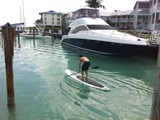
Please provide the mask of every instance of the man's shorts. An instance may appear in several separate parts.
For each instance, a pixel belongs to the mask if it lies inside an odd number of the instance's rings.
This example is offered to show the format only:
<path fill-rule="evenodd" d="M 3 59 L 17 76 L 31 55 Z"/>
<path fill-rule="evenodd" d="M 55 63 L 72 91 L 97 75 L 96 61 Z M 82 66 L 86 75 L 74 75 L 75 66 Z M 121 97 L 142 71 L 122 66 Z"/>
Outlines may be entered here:
<path fill-rule="evenodd" d="M 82 70 L 84 71 L 88 70 L 89 66 L 90 66 L 90 62 L 88 61 L 89 62 L 84 62 L 82 66 Z"/>

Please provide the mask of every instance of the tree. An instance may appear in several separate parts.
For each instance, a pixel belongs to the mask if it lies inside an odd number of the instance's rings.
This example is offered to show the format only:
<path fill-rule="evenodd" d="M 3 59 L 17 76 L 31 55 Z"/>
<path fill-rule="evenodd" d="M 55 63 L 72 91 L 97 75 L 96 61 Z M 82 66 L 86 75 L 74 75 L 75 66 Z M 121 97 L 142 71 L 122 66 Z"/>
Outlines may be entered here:
<path fill-rule="evenodd" d="M 86 4 L 87 3 L 89 7 L 94 8 L 101 8 L 105 9 L 105 6 L 101 4 L 103 1 L 104 0 L 86 0 Z"/>
<path fill-rule="evenodd" d="M 38 19 L 34 22 L 38 24 L 42 22 L 42 20 Z"/>

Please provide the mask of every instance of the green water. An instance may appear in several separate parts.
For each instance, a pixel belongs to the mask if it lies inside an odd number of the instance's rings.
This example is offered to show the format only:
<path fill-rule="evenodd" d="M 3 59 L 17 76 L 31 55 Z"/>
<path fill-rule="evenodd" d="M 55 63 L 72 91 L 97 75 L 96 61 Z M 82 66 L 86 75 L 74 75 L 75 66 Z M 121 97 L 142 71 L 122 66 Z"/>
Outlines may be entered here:
<path fill-rule="evenodd" d="M 21 38 L 19 42 L 16 38 L 15 44 L 14 59 L 14 78 L 15 100 L 16 105 L 15 109 L 8 109 L 7 104 L 6 86 L 5 69 L 3 50 L 0 49 L 0 115 L 0 120 L 149 120 L 150 115 L 153 91 L 156 77 L 156 61 L 155 59 L 136 56 L 129 58 L 103 56 L 78 50 L 60 46 L 59 40 L 45 39 L 33 40 Z M 88 87 L 74 81 L 69 77 L 67 78 L 64 72 L 67 67 L 76 71 L 78 70 L 78 55 L 80 54 L 86 55 L 91 61 L 92 67 L 99 66 L 99 69 L 93 69 L 89 71 L 89 76 L 97 81 L 106 85 L 112 90 L 108 92 Z"/>

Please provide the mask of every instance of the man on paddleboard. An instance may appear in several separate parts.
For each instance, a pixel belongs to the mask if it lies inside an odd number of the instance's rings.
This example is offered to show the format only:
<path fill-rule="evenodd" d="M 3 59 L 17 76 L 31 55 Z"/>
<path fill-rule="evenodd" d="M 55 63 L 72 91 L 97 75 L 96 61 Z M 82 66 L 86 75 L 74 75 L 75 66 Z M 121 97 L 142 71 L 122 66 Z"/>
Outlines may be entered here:
<path fill-rule="evenodd" d="M 79 61 L 80 59 L 79 66 L 79 73 L 81 69 L 82 79 L 83 81 L 84 79 L 84 71 L 86 75 L 86 81 L 88 78 L 88 69 L 90 65 L 90 60 L 86 57 L 82 55 L 79 55 Z M 82 63 L 83 63 L 83 64 L 82 65 Z"/>

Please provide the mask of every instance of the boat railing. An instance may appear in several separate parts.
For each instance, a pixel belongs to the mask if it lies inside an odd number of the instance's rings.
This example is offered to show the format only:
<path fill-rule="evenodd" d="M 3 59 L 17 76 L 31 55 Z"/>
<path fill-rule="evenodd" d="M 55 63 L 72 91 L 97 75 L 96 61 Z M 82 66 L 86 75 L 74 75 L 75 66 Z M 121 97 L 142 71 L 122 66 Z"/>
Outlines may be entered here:
<path fill-rule="evenodd" d="M 150 36 L 150 39 L 147 41 L 151 44 L 149 45 L 156 46 L 160 44 L 160 31 L 155 30 L 155 31 L 152 32 Z"/>
<path fill-rule="evenodd" d="M 108 38 L 110 38 L 114 36 L 119 37 L 120 39 L 120 36 L 122 40 L 126 38 L 125 37 L 129 36 L 127 32 L 123 33 L 125 34 L 119 33 L 118 34 L 117 30 L 113 30 L 110 32 L 102 30 L 99 32 L 99 36 L 104 37 L 102 36 L 108 34 Z M 93 30 L 91 31 L 86 31 L 88 32 L 84 31 L 82 31 L 80 32 L 84 35 L 88 35 L 86 34 L 91 33 L 94 35 L 92 36 L 96 36 L 98 35 L 94 33 L 97 33 L 97 30 Z"/>
<path fill-rule="evenodd" d="M 104 37 L 105 39 L 107 34 L 108 39 L 111 39 L 113 36 L 118 39 L 124 40 L 127 41 L 125 40 L 130 41 L 134 40 L 129 38 L 132 36 L 130 35 L 132 35 L 136 37 L 137 37 L 138 42 L 140 37 L 141 39 L 141 36 L 130 34 L 132 33 L 128 33 L 128 31 L 123 32 L 119 32 L 116 30 L 107 30 L 109 31 L 105 30 L 98 30 L 100 31 L 94 30 L 90 30 L 92 31 L 80 31 L 82 32 L 78 35 L 84 35 L 82 36 L 89 35 L 96 37 L 100 36 L 101 37 L 106 36 Z M 143 40 L 145 41 L 150 45 L 151 44 L 148 38 L 144 38 Z"/>

